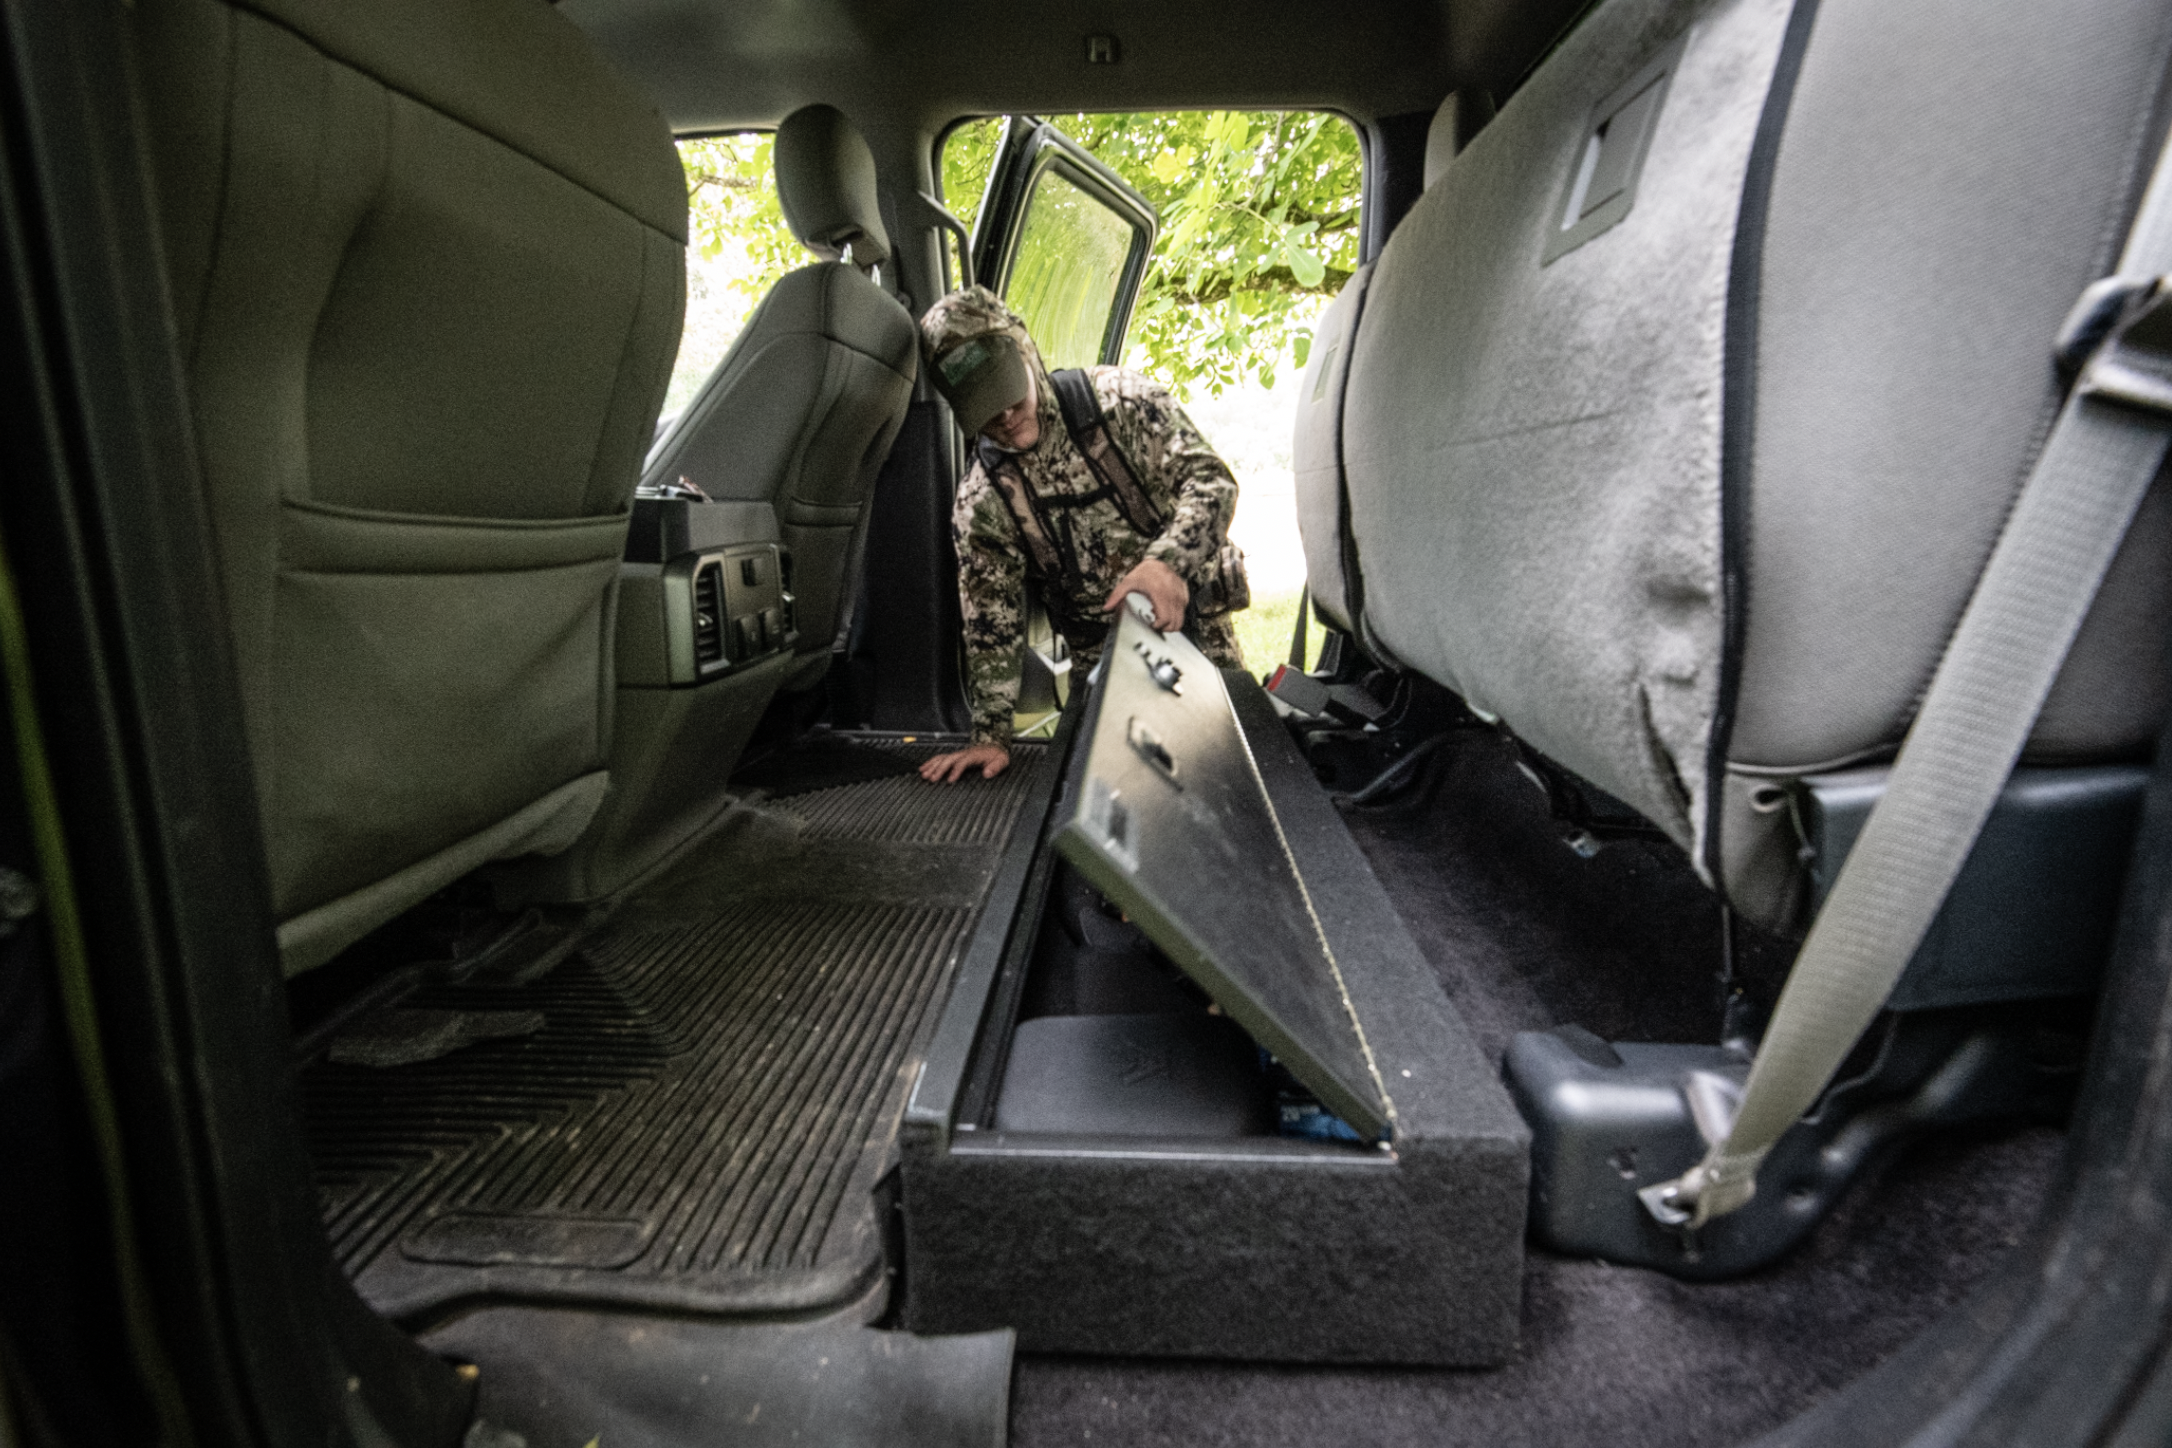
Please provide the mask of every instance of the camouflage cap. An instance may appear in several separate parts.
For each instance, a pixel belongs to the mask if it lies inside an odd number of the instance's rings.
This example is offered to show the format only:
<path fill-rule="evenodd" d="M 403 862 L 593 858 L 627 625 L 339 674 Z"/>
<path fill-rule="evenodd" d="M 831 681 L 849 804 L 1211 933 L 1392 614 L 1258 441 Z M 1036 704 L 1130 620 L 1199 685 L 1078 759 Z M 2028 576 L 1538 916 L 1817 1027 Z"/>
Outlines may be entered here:
<path fill-rule="evenodd" d="M 988 288 L 976 286 L 946 295 L 929 309 L 920 326 L 931 381 L 949 403 L 962 430 L 971 437 L 1029 394 L 1029 377 L 1040 368 L 1040 359 L 1022 321 Z"/>

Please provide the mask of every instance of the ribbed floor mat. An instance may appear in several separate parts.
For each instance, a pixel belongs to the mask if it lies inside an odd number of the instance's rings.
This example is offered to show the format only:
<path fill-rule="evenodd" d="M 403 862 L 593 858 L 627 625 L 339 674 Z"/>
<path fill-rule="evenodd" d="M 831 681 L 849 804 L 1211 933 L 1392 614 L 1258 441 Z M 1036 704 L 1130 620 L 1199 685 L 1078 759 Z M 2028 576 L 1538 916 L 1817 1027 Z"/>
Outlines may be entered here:
<path fill-rule="evenodd" d="M 932 788 L 916 776 L 881 780 L 849 790 L 832 790 L 780 803 L 801 815 L 810 834 L 825 838 L 910 843 L 999 844 L 1006 836 L 1016 808 L 1016 788 L 1002 789 L 1007 775 L 990 784 L 975 781 L 959 786 Z"/>
<path fill-rule="evenodd" d="M 999 844 L 1007 837 L 1019 792 L 1042 757 L 1042 746 L 1024 743 L 1015 747 L 1016 767 L 991 783 L 975 777 L 962 785 L 931 789 L 914 775 L 880 778 L 849 788 L 835 788 L 789 798 L 794 783 L 786 776 L 764 793 L 777 797 L 771 806 L 797 815 L 809 835 L 820 838 L 907 843 L 958 843 Z M 887 739 L 861 744 L 860 749 L 895 756 L 914 766 L 949 747 Z M 823 768 L 819 755 L 812 768 L 819 774 Z"/>
<path fill-rule="evenodd" d="M 911 773 L 918 761 L 896 747 L 903 741 L 871 741 L 863 736 L 818 731 L 749 763 L 743 761 L 731 777 L 734 792 L 744 793 L 759 789 L 773 799 Z"/>
<path fill-rule="evenodd" d="M 881 1228 L 871 1191 L 887 1166 L 916 1042 L 944 994 L 955 957 L 1042 757 L 1022 750 L 1018 764 L 999 781 L 938 790 L 916 779 L 877 780 L 760 804 L 619 913 L 611 926 L 543 981 L 523 987 L 475 983 L 420 992 L 407 1007 L 543 1013 L 544 1028 L 520 1039 L 484 1041 L 438 1060 L 390 1069 L 320 1062 L 304 1074 L 308 1122 L 335 1251 L 372 1305 L 399 1318 L 424 1317 L 456 1300 L 488 1295 L 645 1305 L 699 1311 L 796 1311 L 837 1304 L 866 1290 L 882 1270 Z"/>

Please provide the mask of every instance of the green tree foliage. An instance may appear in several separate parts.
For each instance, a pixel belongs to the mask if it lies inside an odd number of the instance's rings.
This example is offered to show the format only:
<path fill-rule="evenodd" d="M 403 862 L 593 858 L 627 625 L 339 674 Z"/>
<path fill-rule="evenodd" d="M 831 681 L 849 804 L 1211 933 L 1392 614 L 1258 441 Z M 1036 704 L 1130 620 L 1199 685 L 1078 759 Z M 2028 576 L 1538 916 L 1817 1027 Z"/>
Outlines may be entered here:
<path fill-rule="evenodd" d="M 1161 215 L 1161 231 L 1132 325 L 1127 361 L 1189 395 L 1200 388 L 1215 394 L 1253 378 L 1270 387 L 1279 368 L 1305 364 L 1314 318 L 1357 265 L 1361 157 L 1356 133 L 1336 116 L 1297 112 L 1173 112 L 1061 116 L 1056 123 L 1143 194 Z M 749 133 L 680 141 L 691 206 L 688 326 L 665 410 L 672 413 L 691 399 L 751 310 L 783 274 L 809 260 L 782 219 L 772 172 L 773 136 Z M 970 220 L 977 212 L 1005 123 L 996 117 L 959 126 L 944 142 L 941 170 L 947 205 Z"/>
<path fill-rule="evenodd" d="M 1163 225 L 1134 319 L 1128 361 L 1189 395 L 1197 387 L 1214 394 L 1254 378 L 1271 387 L 1278 367 L 1307 360 L 1313 320 L 1357 266 L 1361 157 L 1356 132 L 1338 117 L 1300 112 L 1178 112 L 1058 116 L 1055 123 L 1143 194 L 1160 214 Z M 968 123 L 950 133 L 942 153 L 945 201 L 960 216 L 976 215 L 1005 123 L 993 119 Z"/>
<path fill-rule="evenodd" d="M 772 169 L 773 136 L 764 132 L 680 140 L 679 151 L 689 191 L 688 306 L 680 351 L 663 409 L 667 416 L 684 408 L 722 357 L 752 309 L 782 275 L 810 259 L 791 234 L 781 214 Z"/>
<path fill-rule="evenodd" d="M 809 258 L 784 222 L 773 175 L 773 134 L 743 133 L 683 140 L 678 147 L 688 186 L 690 210 L 690 248 L 700 260 L 711 262 L 745 259 L 746 266 L 735 267 L 727 284 L 750 305 L 759 301 L 784 273 L 806 263 Z"/>

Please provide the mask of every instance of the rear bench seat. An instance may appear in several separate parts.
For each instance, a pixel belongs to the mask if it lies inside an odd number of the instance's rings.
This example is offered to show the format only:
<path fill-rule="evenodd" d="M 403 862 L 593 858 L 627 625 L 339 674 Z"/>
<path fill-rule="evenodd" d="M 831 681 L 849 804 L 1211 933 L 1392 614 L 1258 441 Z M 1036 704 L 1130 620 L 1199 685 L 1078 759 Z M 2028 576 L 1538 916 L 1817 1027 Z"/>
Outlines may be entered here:
<path fill-rule="evenodd" d="M 2144 0 L 2062 5 L 1962 0 L 1607 0 L 1440 172 L 1325 327 L 1297 439 L 1301 519 L 1321 610 L 1385 663 L 1434 678 L 1551 759 L 1659 825 L 1743 918 L 1784 933 L 1804 928 L 1840 871 L 2064 398 L 2051 343 L 2084 287 L 2113 270 L 2160 142 L 2172 11 Z M 1607 1044 L 1570 1023 L 1512 1041 L 1504 1072 L 1533 1130 L 1531 1230 L 1555 1249 L 1710 1279 L 1757 1268 L 1801 1240 L 1871 1157 L 1909 1132 L 2047 1107 L 2070 1080 L 2037 1040 L 2080 1029 L 2107 953 L 2151 743 L 2165 714 L 2172 505 L 2161 478 L 2142 504 L 2013 773 L 1949 893 L 1886 899 L 1925 859 L 1875 847 L 1837 924 L 1807 947 L 1753 1066 L 1738 1044 Z M 1837 1072 L 1860 1015 L 1883 1001 L 1860 1072 Z M 1919 940 L 1905 906 L 1939 911 Z"/>
<path fill-rule="evenodd" d="M 2062 5 L 1952 0 L 1898 7 L 1869 0 L 1612 0 L 1596 9 L 1437 178 L 1321 325 L 1297 438 L 1301 520 L 1317 606 L 1382 658 L 1442 682 L 1546 755 L 1634 806 L 1680 844 L 1741 914 L 1776 929 L 1799 925 L 1812 890 L 1789 792 L 1799 780 L 1890 758 L 2061 400 L 2048 342 L 2083 286 L 2109 271 L 2158 143 L 2172 12 L 2144 0 Z M 2028 760 L 2048 764 L 2139 758 L 2164 716 L 2172 506 L 2160 484 L 2138 518 L 2032 738 Z"/>

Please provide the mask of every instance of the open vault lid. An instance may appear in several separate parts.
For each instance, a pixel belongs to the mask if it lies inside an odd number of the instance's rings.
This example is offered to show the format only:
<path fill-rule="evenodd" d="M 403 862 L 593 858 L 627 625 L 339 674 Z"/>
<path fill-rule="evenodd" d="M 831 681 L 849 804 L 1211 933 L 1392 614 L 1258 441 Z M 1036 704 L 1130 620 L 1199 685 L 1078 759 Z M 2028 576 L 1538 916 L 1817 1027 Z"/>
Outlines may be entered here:
<path fill-rule="evenodd" d="M 1367 1140 L 1387 1137 L 1394 1115 L 1308 895 L 1236 717 L 1221 672 L 1181 634 L 1162 635 L 1126 607 L 1117 625 L 1088 699 L 1080 757 L 1055 826 L 1058 851 L 1123 911 L 1232 1018 Z"/>

